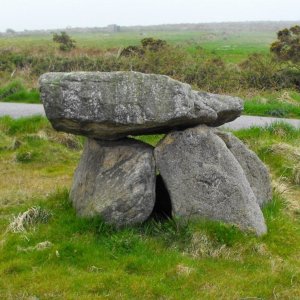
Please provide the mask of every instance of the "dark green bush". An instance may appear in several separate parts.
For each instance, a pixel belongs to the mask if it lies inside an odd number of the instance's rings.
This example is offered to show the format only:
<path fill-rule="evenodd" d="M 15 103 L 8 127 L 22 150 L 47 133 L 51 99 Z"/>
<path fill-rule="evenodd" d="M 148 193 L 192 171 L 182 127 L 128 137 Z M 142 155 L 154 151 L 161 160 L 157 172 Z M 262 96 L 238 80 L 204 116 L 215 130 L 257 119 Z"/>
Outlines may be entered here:
<path fill-rule="evenodd" d="M 54 33 L 53 36 L 53 41 L 59 44 L 59 49 L 62 51 L 69 51 L 75 48 L 76 46 L 76 42 L 65 32 L 61 32 L 61 34 Z"/>
<path fill-rule="evenodd" d="M 125 48 L 121 51 L 120 56 L 127 57 L 135 55 L 142 55 L 144 54 L 144 50 L 139 46 L 129 46 Z"/>
<path fill-rule="evenodd" d="M 300 26 L 296 25 L 288 29 L 286 28 L 277 32 L 277 40 L 271 44 L 270 51 L 279 59 L 283 61 L 291 61 L 295 63 L 299 63 L 300 61 Z"/>
<path fill-rule="evenodd" d="M 142 47 L 151 51 L 157 51 L 161 49 L 167 45 L 167 42 L 164 40 L 159 39 L 155 39 L 151 37 L 149 38 L 145 38 L 141 40 Z"/>
<path fill-rule="evenodd" d="M 121 56 L 127 57 L 135 55 L 142 56 L 144 56 L 146 50 L 147 51 L 155 52 L 160 50 L 167 46 L 167 42 L 164 40 L 159 39 L 155 39 L 151 37 L 147 38 L 145 38 L 141 40 L 141 44 L 142 45 L 138 46 L 131 45 L 123 49 L 120 55 Z"/>
<path fill-rule="evenodd" d="M 237 69 L 227 65 L 223 62 L 221 58 L 206 58 L 199 61 L 193 66 L 189 68 L 185 74 L 184 81 L 196 86 L 200 89 L 205 90 L 211 92 L 221 93 L 222 92 L 230 92 L 234 90 L 238 90 L 240 88 L 239 83 L 239 77 L 240 75 Z"/>
<path fill-rule="evenodd" d="M 28 163 L 32 161 L 36 155 L 37 154 L 33 152 L 35 151 L 25 150 L 27 149 L 21 149 L 23 150 L 19 150 L 16 154 L 16 161 L 22 163 Z"/>
<path fill-rule="evenodd" d="M 281 73 L 281 78 L 283 79 L 285 87 L 286 86 L 291 86 L 299 90 L 300 90 L 300 68 L 298 68 L 294 66 L 288 66 L 282 70 Z"/>
<path fill-rule="evenodd" d="M 246 88 L 267 89 L 277 89 L 287 87 L 288 84 L 289 83 L 283 80 L 281 71 L 282 65 L 273 59 L 269 56 L 258 54 L 252 54 L 244 62 L 240 64 L 241 72 L 241 82 L 242 86 Z"/>
<path fill-rule="evenodd" d="M 155 51 L 146 49 L 142 57 L 137 56 L 133 56 L 128 59 L 123 59 L 121 62 L 121 68 L 127 70 L 125 69 L 130 69 L 136 71 L 147 73 L 164 74 L 172 77 L 179 80 L 183 80 L 186 69 L 190 67 L 194 62 L 191 56 L 185 52 L 181 47 L 175 47 L 167 46 Z"/>

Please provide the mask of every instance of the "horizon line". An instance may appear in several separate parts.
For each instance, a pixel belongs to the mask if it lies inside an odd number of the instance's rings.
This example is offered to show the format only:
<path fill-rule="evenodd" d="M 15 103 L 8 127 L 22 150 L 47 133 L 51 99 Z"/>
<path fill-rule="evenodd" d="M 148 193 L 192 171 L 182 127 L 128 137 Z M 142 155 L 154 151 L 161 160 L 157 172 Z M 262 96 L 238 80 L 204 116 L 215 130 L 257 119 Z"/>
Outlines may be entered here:
<path fill-rule="evenodd" d="M 106 28 L 110 26 L 114 25 L 127 28 L 142 27 L 168 26 L 185 25 L 194 25 L 219 24 L 223 24 L 228 23 L 232 24 L 237 23 L 288 23 L 300 23 L 300 19 L 298 20 L 256 20 L 234 21 L 220 21 L 204 22 L 194 23 L 196 22 L 188 23 L 190 22 L 184 23 L 186 22 L 176 23 L 166 23 L 154 24 L 142 25 L 138 24 L 134 25 L 122 25 L 115 23 L 108 24 L 103 26 L 89 26 L 85 27 L 81 26 L 73 26 L 69 25 L 65 27 L 50 28 L 44 29 L 30 29 L 16 30 L 12 28 L 6 28 L 5 31 L 0 31 L 0 33 L 6 33 L 4 32 L 8 30 L 12 30 L 16 33 L 28 32 L 33 31 L 55 31 L 73 29 L 85 29 Z"/>

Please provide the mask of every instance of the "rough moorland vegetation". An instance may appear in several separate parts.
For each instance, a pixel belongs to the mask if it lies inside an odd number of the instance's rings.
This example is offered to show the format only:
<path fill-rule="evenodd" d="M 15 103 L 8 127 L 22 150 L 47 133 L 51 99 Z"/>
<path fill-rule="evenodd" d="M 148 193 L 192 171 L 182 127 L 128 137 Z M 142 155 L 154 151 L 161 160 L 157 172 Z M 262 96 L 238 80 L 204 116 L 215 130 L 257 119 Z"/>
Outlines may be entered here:
<path fill-rule="evenodd" d="M 164 74 L 181 81 L 186 82 L 202 90 L 213 92 L 223 92 L 228 93 L 243 89 L 256 89 L 260 90 L 292 88 L 299 89 L 299 73 L 283 61 L 279 61 L 270 55 L 253 54 L 239 64 L 227 64 L 222 58 L 212 54 L 208 54 L 201 47 L 189 52 L 182 46 L 176 46 L 168 44 L 163 40 L 143 39 L 141 46 L 134 45 L 121 49 L 111 49 L 95 54 L 68 53 L 51 51 L 47 53 L 46 49 L 41 53 L 29 53 L 23 52 L 18 49 L 1 49 L 0 64 L 0 71 L 11 75 L 15 73 L 21 75 L 25 74 L 31 79 L 24 81 L 34 81 L 42 74 L 48 72 L 91 71 L 107 71 L 130 70 L 148 73 Z"/>
<path fill-rule="evenodd" d="M 277 57 L 278 58 L 285 61 L 291 61 L 297 64 L 300 60 L 300 26 L 296 25 L 288 29 L 286 28 L 282 30 L 280 30 L 277 34 L 277 41 L 273 42 L 270 49 Z"/>
<path fill-rule="evenodd" d="M 241 33 L 237 36 L 231 35 L 224 32 L 217 33 L 201 32 L 152 33 L 154 38 L 149 37 L 150 33 L 145 33 L 146 37 L 132 33 L 122 33 L 80 36 L 71 36 L 66 33 L 46 36 L 24 36 L 11 35 L 0 39 L 0 101 L 23 102 L 39 103 L 39 94 L 37 90 L 37 80 L 40 75 L 46 72 L 91 71 L 107 71 L 130 70 L 148 73 L 164 74 L 181 81 L 191 84 L 194 89 L 240 96 L 247 100 L 245 114 L 269 115 L 280 117 L 300 117 L 299 100 L 300 74 L 298 61 L 277 56 L 273 45 L 279 45 L 283 49 L 284 42 L 279 40 L 275 41 L 275 36 L 270 35 L 247 33 Z M 293 44 L 290 48 L 293 53 L 299 48 L 297 33 L 291 33 L 296 26 L 285 30 L 290 32 L 288 40 Z M 279 33 L 286 31 L 281 29 L 277 34 L 281 38 L 286 35 Z M 58 44 L 53 42 L 53 38 L 61 40 Z"/>

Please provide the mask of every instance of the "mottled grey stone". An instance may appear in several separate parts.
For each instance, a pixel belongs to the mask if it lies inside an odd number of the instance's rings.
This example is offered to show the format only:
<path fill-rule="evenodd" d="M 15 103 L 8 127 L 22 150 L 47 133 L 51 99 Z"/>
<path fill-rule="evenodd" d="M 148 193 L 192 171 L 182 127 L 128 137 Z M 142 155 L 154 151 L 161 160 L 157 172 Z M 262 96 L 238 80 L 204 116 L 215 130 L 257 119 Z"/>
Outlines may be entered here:
<path fill-rule="evenodd" d="M 241 229 L 252 230 L 258 235 L 266 233 L 266 227 L 263 215 L 252 190 L 241 166 L 234 156 L 229 150 L 223 140 L 214 133 L 214 130 L 205 126 L 200 126 L 182 131 L 178 131 L 170 133 L 159 143 L 155 150 L 155 155 L 157 166 L 169 192 L 171 199 L 173 211 L 175 215 L 188 217 L 199 216 L 215 220 L 220 220 L 238 225 Z"/>
<path fill-rule="evenodd" d="M 134 72 L 75 72 L 73 73 L 49 73 L 42 75 L 39 82 L 40 86 L 41 96 L 47 116 L 54 128 L 61 131 L 88 136 L 94 138 L 112 140 L 131 135 L 150 133 L 165 133 L 175 128 L 183 129 L 200 124 L 206 124 L 210 126 L 217 126 L 233 120 L 239 116 L 243 108 L 243 102 L 240 98 L 192 91 L 191 86 L 172 79 L 167 76 Z"/>
<path fill-rule="evenodd" d="M 219 131 L 216 130 L 216 134 L 222 138 L 228 148 L 232 153 L 242 167 L 244 172 L 257 200 L 258 204 L 262 207 L 266 203 L 272 199 L 272 189 L 270 177 L 268 169 L 254 152 L 250 150 L 237 138 L 233 134 Z"/>
<path fill-rule="evenodd" d="M 120 226 L 139 223 L 145 221 L 149 216 L 153 209 L 155 201 L 155 163 L 152 147 L 141 142 L 129 139 L 125 139 L 117 141 L 99 141 L 92 139 L 87 139 L 82 156 L 74 176 L 73 185 L 71 189 L 70 198 L 78 214 L 82 216 L 101 216 L 106 222 Z"/>

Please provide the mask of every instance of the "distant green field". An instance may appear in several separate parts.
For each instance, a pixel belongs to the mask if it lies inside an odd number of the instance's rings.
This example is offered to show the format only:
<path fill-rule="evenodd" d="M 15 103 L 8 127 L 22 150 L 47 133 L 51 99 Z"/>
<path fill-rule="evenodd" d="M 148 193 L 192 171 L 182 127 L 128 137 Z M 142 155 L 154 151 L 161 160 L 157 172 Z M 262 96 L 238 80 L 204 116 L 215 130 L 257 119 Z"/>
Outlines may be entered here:
<path fill-rule="evenodd" d="M 208 51 L 221 56 L 225 61 L 232 62 L 238 62 L 246 58 L 248 54 L 255 52 L 262 53 L 267 53 L 271 42 L 276 38 L 276 34 L 268 32 L 241 32 L 238 34 L 205 33 L 197 31 L 176 31 L 172 32 L 155 32 L 139 33 L 135 32 L 113 33 L 83 33 L 71 34 L 76 41 L 78 48 L 89 49 L 93 48 L 102 49 L 126 47 L 130 45 L 138 45 L 141 39 L 148 37 L 152 37 L 165 40 L 169 43 L 182 45 L 192 52 L 199 47 L 201 47 Z M 15 47 L 31 51 L 35 51 L 41 48 L 55 49 L 55 45 L 52 40 L 52 34 L 47 35 L 20 36 L 5 38 L 0 36 L 0 49 Z"/>

